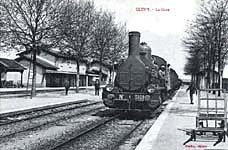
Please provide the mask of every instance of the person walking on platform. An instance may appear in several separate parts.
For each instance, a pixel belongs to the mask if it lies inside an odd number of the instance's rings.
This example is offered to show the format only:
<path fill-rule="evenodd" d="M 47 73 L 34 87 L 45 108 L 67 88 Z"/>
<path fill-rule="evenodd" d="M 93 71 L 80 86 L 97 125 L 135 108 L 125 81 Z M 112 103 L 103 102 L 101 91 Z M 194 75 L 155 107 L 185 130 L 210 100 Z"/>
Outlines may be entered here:
<path fill-rule="evenodd" d="M 95 95 L 98 95 L 99 97 L 100 84 L 99 80 L 97 78 L 94 85 L 95 87 Z"/>
<path fill-rule="evenodd" d="M 64 84 L 65 90 L 65 95 L 68 95 L 68 91 L 70 87 L 70 83 L 67 79 Z"/>
<path fill-rule="evenodd" d="M 189 91 L 190 100 L 190 104 L 193 104 L 193 94 L 197 94 L 197 89 L 195 85 L 193 84 L 195 83 L 191 83 L 187 89 L 186 90 L 187 93 Z"/>

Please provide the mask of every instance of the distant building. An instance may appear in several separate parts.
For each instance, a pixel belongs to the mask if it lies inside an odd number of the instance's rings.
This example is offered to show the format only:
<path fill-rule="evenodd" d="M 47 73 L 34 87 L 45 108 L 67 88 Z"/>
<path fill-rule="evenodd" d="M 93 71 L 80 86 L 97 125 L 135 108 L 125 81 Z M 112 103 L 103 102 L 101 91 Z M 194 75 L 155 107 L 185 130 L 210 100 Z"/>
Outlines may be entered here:
<path fill-rule="evenodd" d="M 191 79 L 182 79 L 182 83 L 185 85 L 190 85 L 191 81 Z"/>
<path fill-rule="evenodd" d="M 65 80 L 69 80 L 72 88 L 76 86 L 76 80 L 77 70 L 76 61 L 72 58 L 64 55 L 55 50 L 41 50 L 37 56 L 37 65 L 36 72 L 37 70 L 36 79 L 36 86 L 39 87 L 61 87 L 65 84 L 64 83 Z M 80 76 L 80 81 L 79 79 L 80 86 L 91 86 L 96 78 L 99 78 L 99 62 L 95 61 L 90 62 L 86 60 L 84 60 L 80 62 L 79 72 Z M 29 85 L 31 85 L 31 79 L 29 79 L 31 77 L 33 73 L 32 71 L 32 67 L 30 67 L 31 57 L 31 51 L 24 51 L 22 52 L 17 54 L 19 57 L 15 59 L 18 63 L 25 67 L 26 69 L 23 74 L 22 79 L 23 83 L 21 83 L 25 86 L 27 85 L 27 81 L 29 81 Z M 102 65 L 102 83 L 106 83 L 108 80 L 110 67 L 107 65 Z M 19 75 L 14 75 L 18 77 L 19 79 Z M 29 70 L 30 72 L 30 77 L 29 76 Z"/>
<path fill-rule="evenodd" d="M 196 79 L 196 83 L 198 87 L 198 88 L 203 89 L 207 88 L 208 84 L 207 86 L 207 79 L 208 81 L 207 77 L 208 75 L 208 71 L 207 69 L 203 69 L 205 70 L 200 70 L 202 71 L 198 72 L 195 81 Z M 212 73 L 211 71 L 210 78 L 211 76 L 210 81 L 210 87 L 213 88 L 211 87 L 215 88 L 219 88 L 218 82 L 219 78 L 219 75 L 217 71 L 214 71 L 214 82 L 212 78 Z M 215 84 L 212 84 L 213 83 Z"/>

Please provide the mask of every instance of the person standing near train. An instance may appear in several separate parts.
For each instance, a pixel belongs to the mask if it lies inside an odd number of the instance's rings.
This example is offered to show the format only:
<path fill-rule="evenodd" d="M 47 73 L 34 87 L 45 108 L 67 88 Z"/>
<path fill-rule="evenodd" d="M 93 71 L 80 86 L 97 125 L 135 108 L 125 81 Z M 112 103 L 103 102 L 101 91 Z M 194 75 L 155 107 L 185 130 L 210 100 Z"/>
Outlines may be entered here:
<path fill-rule="evenodd" d="M 68 95 L 68 91 L 70 87 L 70 83 L 67 79 L 64 83 L 65 91 L 65 95 Z"/>
<path fill-rule="evenodd" d="M 94 86 L 95 86 L 95 95 L 98 95 L 99 97 L 100 84 L 99 79 L 96 79 Z"/>
<path fill-rule="evenodd" d="M 197 89 L 194 83 L 192 82 L 186 90 L 187 93 L 189 91 L 190 100 L 190 104 L 194 104 L 193 101 L 193 94 L 197 94 Z"/>

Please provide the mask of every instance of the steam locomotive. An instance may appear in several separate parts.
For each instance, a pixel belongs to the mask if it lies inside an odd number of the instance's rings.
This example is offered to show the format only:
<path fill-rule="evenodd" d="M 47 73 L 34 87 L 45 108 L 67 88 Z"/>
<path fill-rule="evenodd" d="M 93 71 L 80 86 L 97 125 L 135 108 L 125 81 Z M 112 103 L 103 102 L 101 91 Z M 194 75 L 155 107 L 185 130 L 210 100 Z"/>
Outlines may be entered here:
<path fill-rule="evenodd" d="M 115 78 L 114 83 L 108 83 L 104 89 L 103 87 L 102 97 L 104 105 L 111 108 L 124 109 L 132 110 L 136 109 L 145 110 L 149 110 L 154 109 L 160 105 L 167 97 L 169 95 L 176 91 L 180 86 L 180 81 L 177 74 L 176 74 L 175 70 L 169 68 L 169 64 L 161 57 L 155 55 L 151 55 L 151 48 L 145 43 L 140 43 L 140 33 L 135 31 L 133 32 L 129 32 L 129 51 L 128 58 L 124 62 L 119 65 L 117 69 Z"/>

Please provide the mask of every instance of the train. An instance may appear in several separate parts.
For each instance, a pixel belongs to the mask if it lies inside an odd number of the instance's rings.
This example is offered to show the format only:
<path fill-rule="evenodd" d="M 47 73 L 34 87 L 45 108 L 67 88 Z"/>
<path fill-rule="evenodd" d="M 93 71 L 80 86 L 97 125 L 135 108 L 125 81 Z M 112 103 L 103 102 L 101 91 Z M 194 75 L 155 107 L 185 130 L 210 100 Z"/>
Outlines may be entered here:
<path fill-rule="evenodd" d="M 116 70 L 116 74 L 114 82 L 107 84 L 103 89 L 102 98 L 104 105 L 110 108 L 120 109 L 127 110 L 152 110 L 156 108 L 164 102 L 167 98 L 178 90 L 181 84 L 181 80 L 179 79 L 177 74 L 174 69 L 170 68 L 170 66 L 165 59 L 155 55 L 151 55 L 151 48 L 144 42 L 140 43 L 140 32 L 136 31 L 131 31 L 133 32 L 129 32 L 129 50 L 127 59 L 123 62 L 119 64 Z"/>

